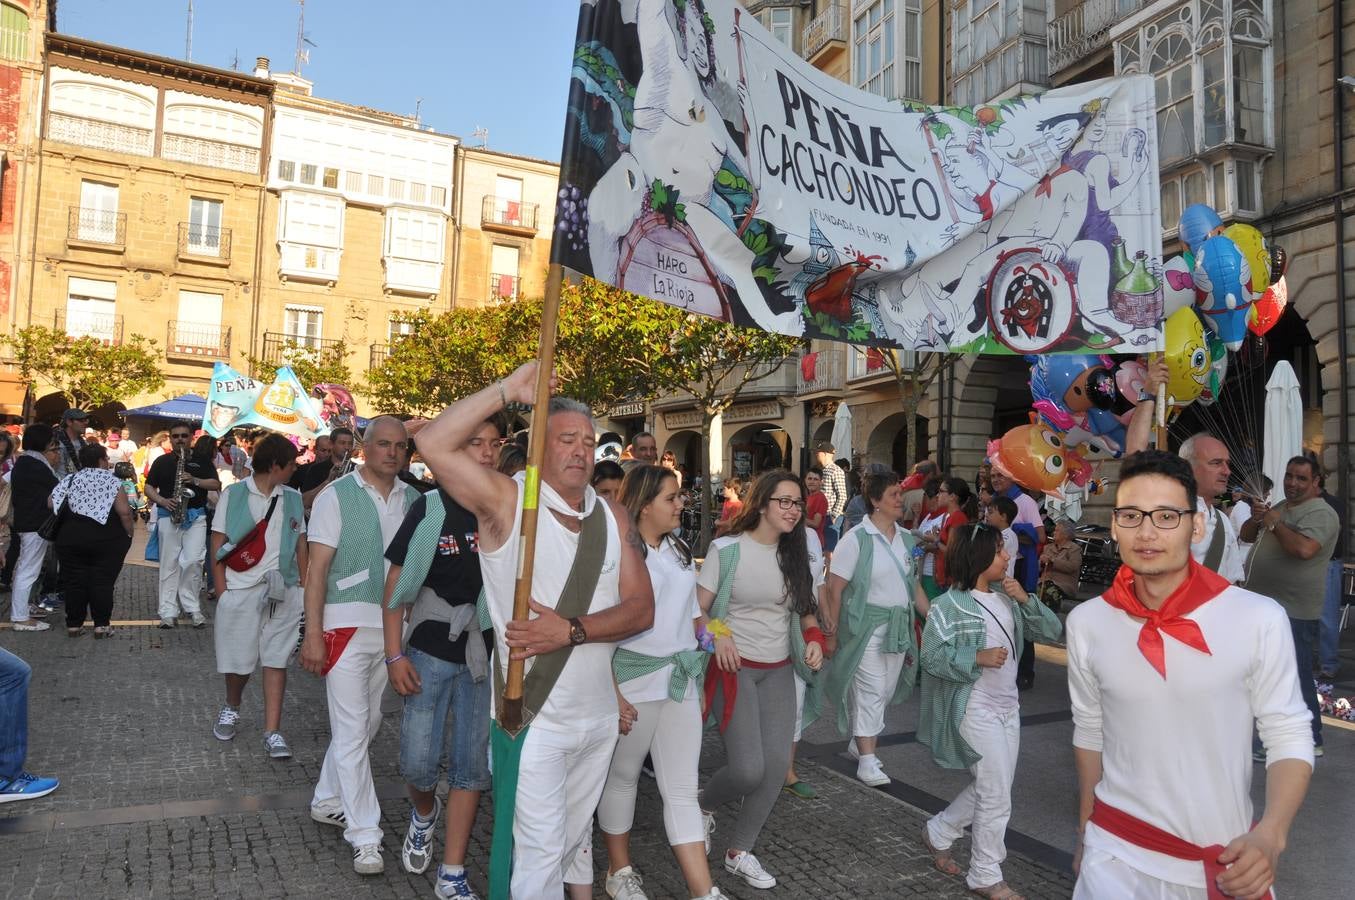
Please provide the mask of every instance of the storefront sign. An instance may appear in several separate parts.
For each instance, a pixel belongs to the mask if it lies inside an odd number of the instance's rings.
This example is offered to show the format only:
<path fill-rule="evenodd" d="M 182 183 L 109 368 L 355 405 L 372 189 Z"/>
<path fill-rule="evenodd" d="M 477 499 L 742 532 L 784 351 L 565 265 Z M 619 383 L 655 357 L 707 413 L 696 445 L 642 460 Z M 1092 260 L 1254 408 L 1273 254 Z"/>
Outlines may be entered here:
<path fill-rule="evenodd" d="M 612 407 L 608 413 L 608 417 L 613 418 L 626 418 L 643 416 L 645 412 L 645 403 L 642 401 L 629 403 L 619 404 Z"/>
<path fill-rule="evenodd" d="M 775 399 L 764 400 L 737 404 L 729 408 L 723 415 L 723 422 L 727 424 L 764 420 L 778 420 L 782 418 L 783 408 L 780 402 Z M 700 410 L 687 410 L 664 413 L 663 419 L 666 430 L 673 431 L 687 429 L 699 429 L 702 423 L 702 414 Z"/>

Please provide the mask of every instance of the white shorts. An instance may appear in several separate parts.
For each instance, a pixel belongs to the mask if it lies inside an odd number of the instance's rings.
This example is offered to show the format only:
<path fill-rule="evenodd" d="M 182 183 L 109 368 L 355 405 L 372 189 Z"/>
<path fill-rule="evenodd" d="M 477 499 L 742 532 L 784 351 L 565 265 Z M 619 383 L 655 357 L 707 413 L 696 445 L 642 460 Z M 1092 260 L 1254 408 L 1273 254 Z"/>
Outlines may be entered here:
<path fill-rule="evenodd" d="M 245 589 L 227 590 L 218 601 L 214 627 L 217 671 L 222 674 L 250 675 L 260 665 L 269 668 L 285 669 L 296 649 L 303 608 L 303 592 L 301 587 L 287 588 L 284 601 L 272 604 L 266 601 L 267 585 L 262 582 Z"/>

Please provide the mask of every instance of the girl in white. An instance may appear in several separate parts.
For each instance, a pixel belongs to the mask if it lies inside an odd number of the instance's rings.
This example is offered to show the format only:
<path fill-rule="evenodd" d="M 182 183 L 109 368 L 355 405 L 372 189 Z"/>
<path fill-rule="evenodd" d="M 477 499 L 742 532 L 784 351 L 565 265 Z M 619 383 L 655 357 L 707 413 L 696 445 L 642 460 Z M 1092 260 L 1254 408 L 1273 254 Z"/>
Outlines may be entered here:
<path fill-rule="evenodd" d="M 617 744 L 597 814 L 607 848 L 610 869 L 605 884 L 607 895 L 618 900 L 644 900 L 641 877 L 630 862 L 630 839 L 641 767 L 646 755 L 651 755 L 664 809 L 665 830 L 692 897 L 709 898 L 722 896 L 712 881 L 705 853 L 703 824 L 697 793 L 702 730 L 699 685 L 704 672 L 706 654 L 698 648 L 696 629 L 702 613 L 696 601 L 696 574 L 689 548 L 672 534 L 678 526 L 683 503 L 675 470 L 657 466 L 639 466 L 626 473 L 619 499 L 637 524 L 655 597 L 654 626 L 620 643 L 613 661 L 623 722 L 633 722 Z"/>

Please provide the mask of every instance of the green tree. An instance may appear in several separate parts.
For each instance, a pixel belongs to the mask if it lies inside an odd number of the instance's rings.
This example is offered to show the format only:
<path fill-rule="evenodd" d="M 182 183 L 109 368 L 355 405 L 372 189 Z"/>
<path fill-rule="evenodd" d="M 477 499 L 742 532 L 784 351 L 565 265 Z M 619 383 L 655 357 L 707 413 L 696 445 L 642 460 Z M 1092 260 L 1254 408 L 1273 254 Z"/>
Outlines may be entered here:
<path fill-rule="evenodd" d="M 275 381 L 277 369 L 289 365 L 298 379 L 308 391 L 316 383 L 330 383 L 351 385 L 353 375 L 347 364 L 348 349 L 346 343 L 340 341 L 319 349 L 307 347 L 290 340 L 281 349 L 275 360 L 268 360 L 245 353 L 245 360 L 252 377 L 264 383 Z"/>
<path fill-rule="evenodd" d="M 64 393 L 73 405 L 88 409 L 126 400 L 131 397 L 160 389 L 165 384 L 162 372 L 162 356 L 155 340 L 135 333 L 127 341 L 111 346 L 93 337 L 70 337 L 63 331 L 40 325 L 32 325 L 1 339 L 11 354 L 21 375 L 30 382 L 41 381 Z"/>

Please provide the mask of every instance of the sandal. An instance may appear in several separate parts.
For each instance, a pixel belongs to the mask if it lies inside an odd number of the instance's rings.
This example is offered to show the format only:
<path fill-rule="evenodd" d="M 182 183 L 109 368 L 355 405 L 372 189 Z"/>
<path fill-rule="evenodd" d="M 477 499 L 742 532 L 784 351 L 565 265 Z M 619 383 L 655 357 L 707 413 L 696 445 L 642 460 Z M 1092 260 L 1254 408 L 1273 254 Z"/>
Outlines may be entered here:
<path fill-rule="evenodd" d="M 1003 880 L 990 886 L 971 889 L 969 893 L 992 900 L 1025 900 L 1024 896 L 1017 893 Z"/>
<path fill-rule="evenodd" d="M 77 638 L 82 636 L 85 632 L 84 626 L 78 627 L 69 627 L 66 629 L 66 633 L 69 638 Z"/>
<path fill-rule="evenodd" d="M 925 822 L 921 829 L 921 842 L 932 858 L 932 864 L 936 870 L 948 875 L 955 876 L 962 874 L 962 869 L 954 859 L 949 849 L 942 850 L 932 846 Z"/>

